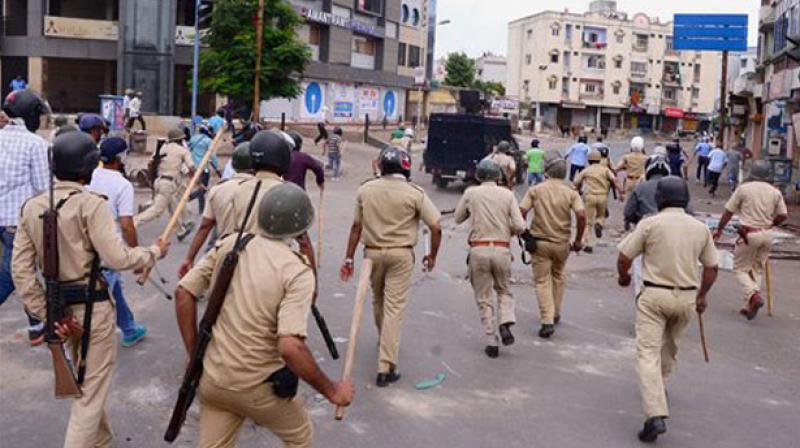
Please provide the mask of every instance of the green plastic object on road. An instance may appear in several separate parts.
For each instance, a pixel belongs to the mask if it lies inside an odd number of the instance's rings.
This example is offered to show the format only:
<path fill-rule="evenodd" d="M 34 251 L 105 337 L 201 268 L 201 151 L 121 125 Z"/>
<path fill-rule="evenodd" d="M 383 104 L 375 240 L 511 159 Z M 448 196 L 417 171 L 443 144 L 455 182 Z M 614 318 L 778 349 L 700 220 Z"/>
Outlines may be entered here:
<path fill-rule="evenodd" d="M 433 379 L 428 380 L 420 382 L 415 385 L 415 389 L 420 390 L 425 390 L 433 388 L 441 384 L 446 378 L 446 373 L 440 373 Z"/>

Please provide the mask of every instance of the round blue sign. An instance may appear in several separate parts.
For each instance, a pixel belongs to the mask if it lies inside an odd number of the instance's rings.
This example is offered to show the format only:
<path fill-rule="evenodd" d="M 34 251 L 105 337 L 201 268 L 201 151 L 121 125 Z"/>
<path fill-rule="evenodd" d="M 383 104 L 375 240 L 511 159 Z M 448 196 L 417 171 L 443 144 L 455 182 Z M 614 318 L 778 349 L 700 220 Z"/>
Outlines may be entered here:
<path fill-rule="evenodd" d="M 397 99 L 394 91 L 387 91 L 384 98 L 383 107 L 384 114 L 391 117 L 395 115 Z"/>
<path fill-rule="evenodd" d="M 317 82 L 313 82 L 308 84 L 305 94 L 305 105 L 306 109 L 310 115 L 315 115 L 319 113 L 321 109 L 323 101 L 322 91 L 320 86 Z"/>

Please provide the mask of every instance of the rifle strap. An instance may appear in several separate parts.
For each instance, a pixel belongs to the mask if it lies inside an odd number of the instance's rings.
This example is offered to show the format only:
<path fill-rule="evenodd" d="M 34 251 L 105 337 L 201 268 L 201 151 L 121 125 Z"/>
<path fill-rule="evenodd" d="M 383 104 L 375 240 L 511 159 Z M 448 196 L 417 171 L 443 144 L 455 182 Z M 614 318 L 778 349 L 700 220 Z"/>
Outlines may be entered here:
<path fill-rule="evenodd" d="M 518 236 L 518 242 L 520 246 L 521 250 L 521 260 L 524 265 L 531 265 L 532 261 L 527 255 L 527 252 L 524 240 L 521 236 Z"/>
<path fill-rule="evenodd" d="M 90 343 L 92 319 L 94 300 L 94 296 L 97 283 L 100 272 L 100 259 L 97 253 L 95 253 L 91 268 L 86 297 L 86 301 L 84 308 L 83 330 L 80 349 L 80 358 L 79 362 L 77 383 L 83 386 L 86 370 L 86 362 Z"/>

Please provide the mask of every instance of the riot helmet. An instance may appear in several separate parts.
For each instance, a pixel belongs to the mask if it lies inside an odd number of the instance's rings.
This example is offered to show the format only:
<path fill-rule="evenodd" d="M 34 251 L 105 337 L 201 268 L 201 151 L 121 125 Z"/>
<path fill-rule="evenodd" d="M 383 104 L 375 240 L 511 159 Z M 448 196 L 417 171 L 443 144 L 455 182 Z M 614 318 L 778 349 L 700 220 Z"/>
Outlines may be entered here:
<path fill-rule="evenodd" d="M 252 168 L 257 171 L 271 171 L 282 176 L 288 171 L 291 160 L 291 152 L 294 145 L 292 138 L 280 131 L 272 130 L 260 131 L 255 134 L 250 142 L 250 152 Z"/>
<path fill-rule="evenodd" d="M 684 209 L 688 206 L 690 199 L 690 195 L 688 185 L 685 180 L 677 176 L 668 176 L 659 180 L 657 184 L 655 196 L 656 201 L 659 211 L 669 207 L 679 207 Z"/>
<path fill-rule="evenodd" d="M 511 145 L 508 141 L 504 140 L 502 140 L 497 144 L 496 148 L 499 153 L 508 154 L 510 153 L 511 149 Z"/>
<path fill-rule="evenodd" d="M 748 180 L 753 181 L 757 181 L 770 182 L 772 175 L 772 166 L 768 161 L 764 160 L 757 160 L 752 163 L 749 174 Z"/>
<path fill-rule="evenodd" d="M 294 147 L 293 150 L 296 151 L 302 151 L 303 139 L 302 135 L 298 132 L 294 130 L 292 130 L 288 132 L 288 134 L 292 139 L 294 143 Z"/>
<path fill-rule="evenodd" d="M 231 162 L 233 169 L 238 172 L 247 171 L 252 170 L 252 162 L 250 152 L 250 142 L 243 142 L 236 147 L 232 155 Z"/>
<path fill-rule="evenodd" d="M 27 129 L 31 132 L 36 132 L 40 125 L 41 115 L 47 113 L 47 107 L 44 101 L 35 93 L 29 89 L 14 91 L 8 94 L 3 102 L 2 107 L 3 111 L 11 118 L 19 118 L 23 120 Z"/>
<path fill-rule="evenodd" d="M 304 190 L 291 182 L 286 182 L 270 189 L 261 199 L 258 210 L 258 224 L 263 233 L 270 239 L 287 239 L 296 238 L 308 231 L 314 220 L 314 209 L 310 199 Z"/>
<path fill-rule="evenodd" d="M 647 180 L 656 179 L 661 177 L 668 176 L 672 173 L 668 162 L 663 155 L 653 155 L 647 159 L 645 167 L 645 179 Z"/>
<path fill-rule="evenodd" d="M 595 164 L 600 162 L 602 158 L 602 155 L 599 150 L 595 149 L 594 149 L 589 152 L 588 157 L 588 162 L 591 164 Z"/>
<path fill-rule="evenodd" d="M 52 148 L 52 169 L 55 176 L 60 180 L 73 181 L 83 181 L 88 182 L 94 169 L 97 167 L 100 160 L 100 152 L 94 141 L 88 134 L 81 132 L 68 132 L 56 138 Z"/>
<path fill-rule="evenodd" d="M 502 171 L 500 166 L 494 161 L 490 159 L 486 158 L 481 160 L 476 167 L 476 173 L 475 177 L 479 182 L 496 181 L 500 179 L 502 175 Z"/>
<path fill-rule="evenodd" d="M 379 166 L 380 170 L 383 175 L 394 174 L 401 174 L 410 179 L 411 171 L 411 161 L 410 157 L 406 151 L 397 147 L 389 147 L 382 151 L 379 157 Z"/>
<path fill-rule="evenodd" d="M 562 157 L 558 151 L 554 150 L 547 150 L 544 155 L 544 173 L 547 178 L 554 179 L 563 179 L 566 177 L 567 167 L 567 161 Z"/>

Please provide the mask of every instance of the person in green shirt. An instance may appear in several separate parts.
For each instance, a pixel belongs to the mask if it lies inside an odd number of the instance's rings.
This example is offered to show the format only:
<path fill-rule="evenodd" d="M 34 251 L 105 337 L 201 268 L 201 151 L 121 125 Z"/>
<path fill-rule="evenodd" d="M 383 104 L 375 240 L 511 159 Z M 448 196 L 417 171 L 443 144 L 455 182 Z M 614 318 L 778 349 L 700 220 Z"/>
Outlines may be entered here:
<path fill-rule="evenodd" d="M 528 185 L 535 185 L 544 180 L 543 170 L 544 171 L 543 163 L 544 151 L 538 147 L 540 143 L 538 139 L 534 139 L 531 144 L 531 149 L 528 150 L 525 155 L 525 160 L 527 161 L 528 171 Z"/>

